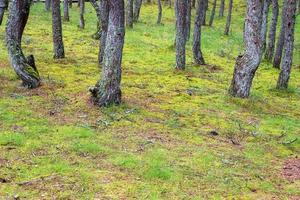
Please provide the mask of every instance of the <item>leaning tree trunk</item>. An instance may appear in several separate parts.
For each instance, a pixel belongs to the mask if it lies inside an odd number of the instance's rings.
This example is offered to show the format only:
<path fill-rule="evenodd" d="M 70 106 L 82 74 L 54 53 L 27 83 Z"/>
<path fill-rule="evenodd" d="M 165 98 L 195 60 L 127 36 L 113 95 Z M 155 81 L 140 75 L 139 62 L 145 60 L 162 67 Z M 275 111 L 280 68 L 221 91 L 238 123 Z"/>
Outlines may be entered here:
<path fill-rule="evenodd" d="M 195 23 L 194 31 L 193 44 L 193 54 L 194 60 L 196 64 L 201 65 L 205 64 L 201 49 L 201 25 L 202 19 L 204 15 L 204 0 L 200 0 L 197 7 Z"/>
<path fill-rule="evenodd" d="M 287 88 L 290 76 L 292 64 L 293 57 L 294 41 L 294 30 L 296 14 L 296 4 L 297 4 L 296 0 L 287 0 L 286 10 L 285 15 L 285 20 L 286 24 L 285 29 L 285 35 L 284 50 L 281 68 L 281 70 L 277 84 L 277 88 Z"/>
<path fill-rule="evenodd" d="M 282 57 L 282 53 L 284 44 L 285 32 L 285 24 L 286 26 L 285 18 L 285 14 L 286 4 L 287 0 L 283 0 L 282 17 L 281 28 L 279 37 L 277 42 L 276 49 L 273 62 L 273 67 L 279 69 Z"/>
<path fill-rule="evenodd" d="M 14 70 L 18 76 L 22 81 L 24 86 L 30 88 L 37 88 L 40 84 L 40 79 L 39 74 L 35 65 L 33 54 L 26 58 L 22 52 L 21 43 L 23 32 L 27 22 L 30 10 L 30 0 L 12 0 L 11 4 L 6 31 L 6 40 L 8 51 L 9 56 L 11 64 Z"/>
<path fill-rule="evenodd" d="M 100 7 L 96 0 L 90 0 L 90 2 L 93 7 L 94 8 L 98 19 L 97 24 L 97 29 L 96 33 L 94 33 L 92 37 L 95 39 L 97 39 L 97 40 L 101 38 L 101 12 Z"/>
<path fill-rule="evenodd" d="M 226 35 L 230 34 L 229 33 L 231 22 L 232 8 L 233 4 L 233 0 L 229 0 L 229 6 L 228 11 L 227 20 L 224 33 Z"/>
<path fill-rule="evenodd" d="M 219 12 L 219 17 L 223 17 L 224 15 L 225 1 L 226 0 L 221 0 Z"/>
<path fill-rule="evenodd" d="M 248 0 L 247 7 L 247 15 L 245 21 L 244 39 L 245 45 L 245 51 L 243 55 L 237 57 L 234 72 L 233 77 L 229 91 L 230 94 L 235 97 L 246 98 L 249 96 L 252 83 L 255 73 L 260 63 L 261 59 L 261 33 L 262 9 L 263 5 L 261 0 Z"/>
<path fill-rule="evenodd" d="M 130 28 L 133 28 L 133 0 L 127 0 L 127 7 L 126 11 L 127 9 L 126 22 L 126 26 Z"/>
<path fill-rule="evenodd" d="M 186 41 L 188 41 L 190 37 L 191 21 L 191 13 L 192 9 L 191 4 L 191 0 L 187 0 L 187 9 L 186 22 L 185 35 Z"/>
<path fill-rule="evenodd" d="M 272 20 L 270 25 L 269 36 L 269 41 L 268 41 L 266 50 L 265 55 L 265 59 L 269 61 L 269 62 L 272 61 L 273 56 L 274 52 L 275 41 L 276 35 L 276 30 L 278 19 L 279 8 L 278 4 L 278 0 L 272 0 Z"/>
<path fill-rule="evenodd" d="M 66 22 L 70 21 L 69 18 L 69 8 L 68 5 L 69 7 L 68 2 L 69 4 L 68 0 L 64 0 L 64 21 L 68 21 Z"/>
<path fill-rule="evenodd" d="M 134 8 L 133 21 L 136 22 L 139 20 L 141 5 L 142 7 L 142 0 L 134 0 Z"/>
<path fill-rule="evenodd" d="M 261 31 L 262 47 L 262 54 L 265 50 L 266 46 L 266 39 L 268 23 L 268 17 L 270 2 L 270 0 L 263 0 L 263 8 L 262 25 Z"/>
<path fill-rule="evenodd" d="M 162 9 L 161 0 L 157 0 L 158 7 L 158 11 L 157 24 L 161 24 L 162 13 Z"/>
<path fill-rule="evenodd" d="M 100 43 L 100 48 L 98 56 L 98 62 L 100 65 L 103 61 L 103 59 L 105 51 L 106 41 L 108 28 L 109 14 L 109 9 L 108 0 L 102 0 L 100 1 L 101 17 L 101 25 L 102 31 Z"/>
<path fill-rule="evenodd" d="M 45 9 L 46 11 L 50 11 L 51 4 L 51 0 L 45 0 Z"/>
<path fill-rule="evenodd" d="M 218 0 L 214 0 L 212 9 L 209 23 L 209 26 L 212 26 L 215 14 L 216 6 L 216 1 Z"/>
<path fill-rule="evenodd" d="M 80 29 L 84 29 L 85 27 L 84 13 L 85 11 L 85 0 L 79 0 L 80 4 L 80 14 L 79 27 Z"/>
<path fill-rule="evenodd" d="M 64 48 L 62 34 L 61 14 L 60 11 L 60 0 L 52 0 L 52 25 L 54 52 L 54 59 L 60 59 L 65 57 L 64 52 Z"/>
<path fill-rule="evenodd" d="M 122 54 L 124 42 L 125 29 L 124 26 L 124 0 L 109 0 L 109 18 L 108 35 L 106 43 L 105 53 L 104 58 L 104 65 L 102 69 L 102 75 L 101 80 L 97 82 L 96 86 L 90 90 L 92 94 L 93 100 L 98 106 L 107 106 L 113 104 L 121 104 L 121 91 L 120 87 L 121 79 L 121 70 Z"/>
<path fill-rule="evenodd" d="M 186 35 L 185 31 L 186 27 L 187 5 L 187 1 L 180 0 L 176 0 L 175 13 L 176 11 L 176 69 L 180 69 L 181 70 L 185 69 L 185 59 L 186 55 L 185 55 Z"/>

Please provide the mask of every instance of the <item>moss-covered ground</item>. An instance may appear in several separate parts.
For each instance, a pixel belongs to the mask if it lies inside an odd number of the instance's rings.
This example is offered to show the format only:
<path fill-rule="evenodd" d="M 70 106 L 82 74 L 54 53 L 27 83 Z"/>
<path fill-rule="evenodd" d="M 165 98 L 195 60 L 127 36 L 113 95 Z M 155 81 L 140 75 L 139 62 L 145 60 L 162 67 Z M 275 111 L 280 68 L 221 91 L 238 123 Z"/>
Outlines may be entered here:
<path fill-rule="evenodd" d="M 236 56 L 243 51 L 242 33 L 245 7 L 244 3 L 239 3 L 233 11 L 232 26 L 229 37 L 223 35 L 226 18 L 216 18 L 213 27 L 203 27 L 203 51 L 207 65 L 203 66 L 195 66 L 192 61 L 191 40 L 187 45 L 187 66 L 185 71 L 174 71 L 175 52 L 173 47 L 174 39 L 174 10 L 164 6 L 163 25 L 156 25 L 156 15 L 157 9 L 155 5 L 145 5 L 142 9 L 140 22 L 136 24 L 132 30 L 127 29 L 123 58 L 123 67 L 122 81 L 123 101 L 121 105 L 108 108 L 97 108 L 90 103 L 88 88 L 94 85 L 99 78 L 101 69 L 97 66 L 98 42 L 90 37 L 96 30 L 96 14 L 88 3 L 86 9 L 86 29 L 78 30 L 79 10 L 75 4 L 71 10 L 71 22 L 63 22 L 63 29 L 66 58 L 61 60 L 54 60 L 52 51 L 51 12 L 45 12 L 42 4 L 33 5 L 22 43 L 25 54 L 34 54 L 43 83 L 40 88 L 32 90 L 24 89 L 10 66 L 4 41 L 5 25 L 0 28 L 0 199 L 14 198 L 27 199 L 296 199 L 300 197 L 300 181 L 289 182 L 280 174 L 285 160 L 299 156 L 300 150 L 300 39 L 300 17 L 296 22 L 294 64 L 290 81 L 289 89 L 280 91 L 275 88 L 279 71 L 273 68 L 271 64 L 263 61 L 257 72 L 249 99 L 239 99 L 228 96 L 227 91 L 231 79 Z M 217 132 L 216 137 L 209 133 L 213 130 Z"/>

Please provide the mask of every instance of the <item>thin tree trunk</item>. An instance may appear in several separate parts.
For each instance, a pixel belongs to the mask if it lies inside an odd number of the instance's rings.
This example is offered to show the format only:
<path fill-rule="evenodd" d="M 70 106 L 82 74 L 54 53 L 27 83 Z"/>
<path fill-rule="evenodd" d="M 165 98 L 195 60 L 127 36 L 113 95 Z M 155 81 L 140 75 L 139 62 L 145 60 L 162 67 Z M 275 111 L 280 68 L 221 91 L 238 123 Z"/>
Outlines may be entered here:
<path fill-rule="evenodd" d="M 101 15 L 101 19 L 102 31 L 100 43 L 100 48 L 98 56 L 98 62 L 100 65 L 103 61 L 104 54 L 106 42 L 108 27 L 109 13 L 108 0 L 101 0 L 100 3 Z"/>
<path fill-rule="evenodd" d="M 186 23 L 186 27 L 185 31 L 186 37 L 185 36 L 186 40 L 187 41 L 188 41 L 190 37 L 191 21 L 191 8 L 192 10 L 191 5 L 191 0 L 187 0 L 187 8 Z"/>
<path fill-rule="evenodd" d="M 52 0 L 52 23 L 53 41 L 54 55 L 54 59 L 60 59 L 65 57 L 64 50 L 63 40 L 62 35 L 61 13 L 60 12 L 60 0 Z"/>
<path fill-rule="evenodd" d="M 121 79 L 121 72 L 122 54 L 124 42 L 125 29 L 124 26 L 124 0 L 109 0 L 109 19 L 108 34 L 104 58 L 105 61 L 103 66 L 101 80 L 97 82 L 96 86 L 90 90 L 92 94 L 93 100 L 98 106 L 108 106 L 112 104 L 121 104 L 121 91 L 120 87 Z"/>
<path fill-rule="evenodd" d="M 69 0 L 69 8 L 73 8 L 72 7 L 73 0 Z"/>
<path fill-rule="evenodd" d="M 261 33 L 262 11 L 263 5 L 261 0 L 248 0 L 247 7 L 247 15 L 245 21 L 245 31 L 244 35 L 245 47 L 245 51 L 243 55 L 237 57 L 235 66 L 234 71 L 233 77 L 229 91 L 230 94 L 235 97 L 246 98 L 249 96 L 252 83 L 255 73 L 260 63 L 261 59 Z"/>
<path fill-rule="evenodd" d="M 90 0 L 90 2 L 93 7 L 94 8 L 98 19 L 97 24 L 97 29 L 96 33 L 94 33 L 92 37 L 95 39 L 97 39 L 97 40 L 101 38 L 101 12 L 100 7 L 97 1 L 95 0 Z"/>
<path fill-rule="evenodd" d="M 134 8 L 133 21 L 136 22 L 139 20 L 141 5 L 142 7 L 142 0 L 134 0 Z"/>
<path fill-rule="evenodd" d="M 162 9 L 161 0 L 157 0 L 158 7 L 158 11 L 157 24 L 161 24 L 162 13 Z"/>
<path fill-rule="evenodd" d="M 208 0 L 204 0 L 204 14 L 202 20 L 202 25 L 205 26 L 206 24 L 206 13 L 208 9 Z"/>
<path fill-rule="evenodd" d="M 51 0 L 45 0 L 45 9 L 46 11 L 50 11 L 51 4 Z"/>
<path fill-rule="evenodd" d="M 126 26 L 130 28 L 133 28 L 133 0 L 127 0 L 127 7 L 126 11 L 127 9 L 126 22 Z"/>
<path fill-rule="evenodd" d="M 231 22 L 232 8 L 233 4 L 233 0 L 229 0 L 229 6 L 228 11 L 227 20 L 224 33 L 226 35 L 230 34 L 229 33 Z"/>
<path fill-rule="evenodd" d="M 266 46 L 267 26 L 268 28 L 268 17 L 270 2 L 270 0 L 263 0 L 263 8 L 262 25 L 261 33 L 262 45 L 262 53 L 264 53 Z"/>
<path fill-rule="evenodd" d="M 2 7 L 0 7 L 0 26 L 2 23 L 5 9 Z"/>
<path fill-rule="evenodd" d="M 204 0 L 200 0 L 197 7 L 196 14 L 195 25 L 194 29 L 193 46 L 193 54 L 194 60 L 196 64 L 201 65 L 205 64 L 201 49 L 201 24 L 204 13 Z"/>
<path fill-rule="evenodd" d="M 221 0 L 219 12 L 219 17 L 223 17 L 224 15 L 225 1 L 226 0 Z"/>
<path fill-rule="evenodd" d="M 269 36 L 269 40 L 267 44 L 267 46 L 265 54 L 265 59 L 271 62 L 274 54 L 275 41 L 276 35 L 276 30 L 278 19 L 279 8 L 278 4 L 278 0 L 272 0 L 272 20 L 270 25 Z"/>
<path fill-rule="evenodd" d="M 85 11 L 85 0 L 79 0 L 80 4 L 80 16 L 79 27 L 80 29 L 84 29 L 85 27 L 84 13 Z"/>
<path fill-rule="evenodd" d="M 68 6 L 68 0 L 64 0 L 64 21 L 68 21 L 66 22 L 70 21 L 69 18 L 69 6 L 68 8 L 69 4 Z"/>
<path fill-rule="evenodd" d="M 0 26 L 2 24 L 4 13 L 8 6 L 8 1 L 6 0 L 0 0 Z"/>
<path fill-rule="evenodd" d="M 209 26 L 212 26 L 215 14 L 216 6 L 216 1 L 218 0 L 214 0 L 212 9 L 209 23 Z"/>
<path fill-rule="evenodd" d="M 26 58 L 22 52 L 21 43 L 23 32 L 27 22 L 30 10 L 30 0 L 12 0 L 11 4 L 6 31 L 6 39 L 8 51 L 9 56 L 11 64 L 14 70 L 18 76 L 22 81 L 24 86 L 30 88 L 37 88 L 40 84 L 40 79 L 39 74 L 35 65 L 33 54 Z"/>
<path fill-rule="evenodd" d="M 286 24 L 285 29 L 285 35 L 284 50 L 281 68 L 281 71 L 278 80 L 277 84 L 277 88 L 287 88 L 290 76 L 292 65 L 293 56 L 294 42 L 294 30 L 296 14 L 296 10 L 297 4 L 296 0 L 287 0 L 286 10 L 285 15 L 285 20 Z"/>

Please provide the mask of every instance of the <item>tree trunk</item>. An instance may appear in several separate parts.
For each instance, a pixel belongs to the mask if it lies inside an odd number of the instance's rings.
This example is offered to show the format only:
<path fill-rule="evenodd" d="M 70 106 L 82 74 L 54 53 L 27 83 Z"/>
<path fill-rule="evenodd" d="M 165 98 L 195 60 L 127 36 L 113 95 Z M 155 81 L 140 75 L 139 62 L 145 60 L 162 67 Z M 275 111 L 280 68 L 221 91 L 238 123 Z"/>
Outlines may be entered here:
<path fill-rule="evenodd" d="M 64 0 L 64 21 L 68 21 L 66 22 L 70 21 L 69 18 L 69 6 L 68 8 L 69 4 L 68 6 L 68 0 Z"/>
<path fill-rule="evenodd" d="M 245 31 L 244 35 L 245 47 L 245 51 L 243 55 L 237 57 L 234 72 L 233 77 L 229 91 L 230 94 L 235 97 L 246 98 L 249 96 L 252 83 L 255 73 L 260 63 L 261 59 L 261 33 L 262 11 L 263 5 L 261 0 L 248 0 L 247 7 L 247 15 L 245 21 Z"/>
<path fill-rule="evenodd" d="M 264 53 L 266 46 L 266 39 L 268 23 L 268 17 L 270 2 L 270 0 L 263 0 L 263 8 L 262 25 L 261 33 L 262 45 L 262 53 Z"/>
<path fill-rule="evenodd" d="M 85 11 L 85 0 L 79 0 L 80 4 L 80 16 L 79 27 L 80 29 L 84 29 L 85 27 L 84 13 Z"/>
<path fill-rule="evenodd" d="M 285 29 L 285 35 L 284 50 L 281 68 L 281 71 L 278 80 L 277 84 L 277 88 L 287 88 L 290 76 L 292 64 L 293 57 L 294 41 L 294 30 L 296 15 L 296 9 L 297 5 L 296 4 L 296 0 L 287 0 L 286 10 L 285 15 L 285 20 L 286 24 Z"/>
<path fill-rule="evenodd" d="M 12 0 L 11 4 L 6 31 L 6 39 L 8 51 L 9 56 L 11 64 L 14 70 L 18 76 L 22 81 L 24 86 L 30 88 L 37 88 L 40 84 L 40 79 L 39 74 L 35 65 L 33 54 L 26 58 L 22 52 L 21 43 L 23 32 L 27 22 L 30 10 L 30 0 Z"/>
<path fill-rule="evenodd" d="M 50 11 L 51 4 L 51 0 L 45 0 L 45 9 L 46 11 Z"/>
<path fill-rule="evenodd" d="M 134 8 L 133 21 L 136 22 L 139 20 L 141 5 L 142 7 L 142 0 L 134 0 Z"/>
<path fill-rule="evenodd" d="M 205 26 L 206 24 L 206 13 L 208 9 L 208 0 L 204 0 L 204 6 L 203 4 L 204 8 L 204 14 L 202 18 L 202 25 Z"/>
<path fill-rule="evenodd" d="M 98 62 L 100 65 L 103 61 L 103 60 L 105 49 L 106 41 L 108 28 L 109 14 L 108 0 L 101 0 L 100 3 L 101 15 L 101 19 L 102 31 L 100 43 L 100 48 L 98 56 Z"/>
<path fill-rule="evenodd" d="M 214 0 L 212 9 L 209 23 L 209 26 L 212 26 L 215 14 L 216 6 L 216 1 L 218 0 Z"/>
<path fill-rule="evenodd" d="M 72 7 L 73 0 L 69 0 L 69 8 L 73 8 Z"/>
<path fill-rule="evenodd" d="M 64 48 L 62 34 L 61 14 L 60 11 L 60 0 L 52 0 L 52 28 L 53 36 L 54 54 L 54 59 L 60 59 L 65 57 L 64 52 Z"/>
<path fill-rule="evenodd" d="M 133 28 L 133 0 L 127 0 L 127 7 L 126 11 L 127 9 L 126 22 L 126 26 L 130 28 Z"/>
<path fill-rule="evenodd" d="M 191 0 L 187 0 L 187 8 L 186 23 L 186 27 L 185 31 L 186 37 L 185 35 L 186 41 L 188 41 L 190 37 L 191 21 L 191 8 L 192 10 L 191 5 Z"/>
<path fill-rule="evenodd" d="M 94 33 L 92 37 L 95 39 L 97 39 L 97 40 L 101 38 L 101 12 L 100 7 L 97 1 L 95 0 L 90 0 L 90 2 L 93 7 L 94 8 L 98 19 L 97 24 L 97 30 L 95 34 Z"/>
<path fill-rule="evenodd" d="M 4 13 L 8 6 L 8 1 L 6 0 L 0 0 L 0 26 L 2 24 Z"/>
<path fill-rule="evenodd" d="M 201 49 L 201 24 L 204 13 L 204 0 L 200 0 L 197 7 L 196 14 L 195 25 L 194 29 L 193 46 L 193 54 L 194 60 L 196 64 L 201 65 L 205 64 Z"/>
<path fill-rule="evenodd" d="M 121 91 L 120 87 L 121 79 L 121 72 L 122 54 L 124 42 L 125 29 L 124 26 L 124 0 L 109 0 L 109 18 L 108 35 L 106 43 L 105 53 L 104 58 L 104 65 L 102 71 L 102 75 L 101 80 L 97 82 L 96 86 L 90 90 L 92 94 L 93 101 L 99 106 L 108 106 L 112 104 L 121 104 Z"/>
<path fill-rule="evenodd" d="M 279 37 L 277 42 L 276 49 L 273 62 L 273 67 L 279 69 L 280 67 L 281 60 L 282 56 L 283 46 L 284 46 L 285 28 L 285 14 L 286 0 L 283 0 L 282 17 L 281 28 Z"/>
<path fill-rule="evenodd" d="M 157 0 L 158 7 L 158 11 L 157 24 L 161 24 L 162 13 L 162 9 L 161 0 Z"/>
<path fill-rule="evenodd" d="M 224 15 L 225 1 L 226 0 L 221 0 L 219 13 L 219 17 L 223 17 Z"/>
<path fill-rule="evenodd" d="M 229 7 L 228 11 L 227 20 L 224 33 L 226 35 L 230 34 L 229 33 L 231 22 L 232 8 L 233 4 L 233 0 L 229 0 Z"/>
<path fill-rule="evenodd" d="M 269 39 L 266 50 L 265 55 L 265 59 L 271 62 L 273 57 L 274 51 L 275 42 L 276 34 L 276 30 L 278 19 L 279 8 L 278 4 L 278 0 L 272 0 L 272 20 L 270 26 L 269 35 Z"/>
<path fill-rule="evenodd" d="M 185 56 L 186 34 L 185 32 L 186 26 L 187 7 L 187 1 L 177 0 L 176 1 L 175 11 L 176 13 L 176 69 L 180 69 L 181 70 L 185 69 Z"/>
<path fill-rule="evenodd" d="M 2 7 L 0 7 L 0 25 L 2 25 L 3 18 L 5 9 Z"/>
<path fill-rule="evenodd" d="M 196 6 L 196 0 L 192 0 L 192 8 L 195 8 Z"/>

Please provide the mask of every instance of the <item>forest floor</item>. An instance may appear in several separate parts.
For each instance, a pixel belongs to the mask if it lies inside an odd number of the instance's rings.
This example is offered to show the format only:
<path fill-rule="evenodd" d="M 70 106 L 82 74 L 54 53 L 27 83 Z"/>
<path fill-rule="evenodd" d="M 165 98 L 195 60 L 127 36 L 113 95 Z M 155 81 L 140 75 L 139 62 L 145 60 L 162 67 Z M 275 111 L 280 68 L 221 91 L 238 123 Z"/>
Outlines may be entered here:
<path fill-rule="evenodd" d="M 187 69 L 181 72 L 174 70 L 175 55 L 173 46 L 174 40 L 174 10 L 164 7 L 162 25 L 156 25 L 156 5 L 142 6 L 141 21 L 131 30 L 127 29 L 123 58 L 123 68 L 122 83 L 123 101 L 122 105 L 99 109 L 91 104 L 88 88 L 94 85 L 100 76 L 100 70 L 97 65 L 98 42 L 90 37 L 96 30 L 96 16 L 91 6 L 87 3 L 86 12 L 86 29 L 78 30 L 79 10 L 75 4 L 71 10 L 71 22 L 63 22 L 63 29 L 66 58 L 61 60 L 53 60 L 51 25 L 51 13 L 43 11 L 43 4 L 35 4 L 32 8 L 30 18 L 23 37 L 23 47 L 25 54 L 34 54 L 43 83 L 41 87 L 32 90 L 24 89 L 10 66 L 4 42 L 4 25 L 0 29 L 0 199 L 14 198 L 27 199 L 283 199 L 300 199 L 300 182 L 296 165 L 299 165 L 300 141 L 300 16 L 296 23 L 296 45 L 294 62 L 289 89 L 284 91 L 275 89 L 279 71 L 273 68 L 271 64 L 263 61 L 257 72 L 249 99 L 239 99 L 228 96 L 227 92 L 232 76 L 235 59 L 243 48 L 242 32 L 245 6 L 242 2 L 233 12 L 231 32 L 229 36 L 223 35 L 226 18 L 216 18 L 213 27 L 203 27 L 203 51 L 207 65 L 203 66 L 195 66 L 192 61 L 191 40 L 187 44 Z"/>

